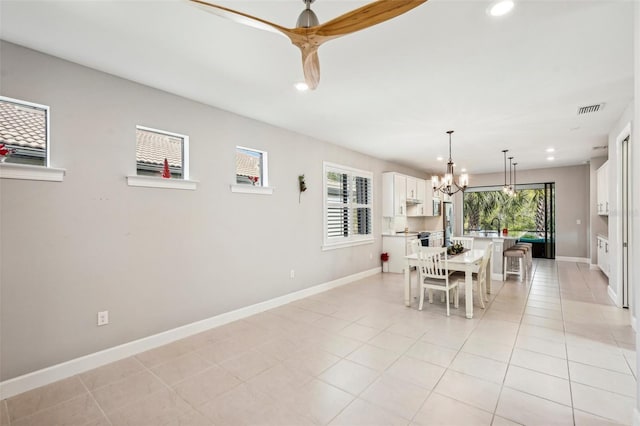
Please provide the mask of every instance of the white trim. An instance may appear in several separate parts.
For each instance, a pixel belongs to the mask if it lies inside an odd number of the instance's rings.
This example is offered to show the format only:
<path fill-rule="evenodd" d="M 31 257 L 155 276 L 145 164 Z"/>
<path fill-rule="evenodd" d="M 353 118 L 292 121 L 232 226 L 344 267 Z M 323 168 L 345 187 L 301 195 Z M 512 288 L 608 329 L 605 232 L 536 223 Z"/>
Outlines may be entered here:
<path fill-rule="evenodd" d="M 130 176 L 127 176 L 127 182 L 129 186 L 139 187 L 160 188 L 174 189 L 191 190 L 196 190 L 199 181 L 180 179 L 169 179 L 150 176 L 141 176 L 134 175 Z"/>
<path fill-rule="evenodd" d="M 607 287 L 607 291 L 608 295 L 617 307 L 621 307 L 621 306 L 618 302 L 618 297 L 616 293 L 613 289 L 611 285 L 608 285 Z"/>
<path fill-rule="evenodd" d="M 600 270 L 599 266 L 598 265 L 593 263 L 589 263 L 589 266 L 590 270 Z"/>
<path fill-rule="evenodd" d="M 374 238 L 370 238 L 372 239 L 360 240 L 352 240 L 352 241 L 335 244 L 327 245 L 323 245 L 321 249 L 323 250 L 321 251 L 327 251 L 337 249 L 368 244 L 373 244 L 375 240 Z"/>
<path fill-rule="evenodd" d="M 556 256 L 556 261 L 573 262 L 590 264 L 590 259 L 588 258 L 578 257 L 560 256 Z"/>
<path fill-rule="evenodd" d="M 353 282 L 382 272 L 381 267 L 377 267 L 357 273 L 255 304 L 153 335 L 64 362 L 11 379 L 0 382 L 0 399 L 4 399 L 104 365 L 196 334 L 255 314 Z"/>
<path fill-rule="evenodd" d="M 66 169 L 54 168 L 49 167 L 24 164 L 6 163 L 0 163 L 0 178 L 5 179 L 18 179 L 25 180 L 48 181 L 62 182 L 66 173 Z"/>
<path fill-rule="evenodd" d="M 246 193 L 266 195 L 273 195 L 273 187 L 256 186 L 245 184 L 231 184 L 230 186 L 231 192 L 236 193 Z"/>
<path fill-rule="evenodd" d="M 617 307 L 622 307 L 623 303 L 623 295 L 621 279 L 622 275 L 622 264 L 623 260 L 621 255 L 622 243 L 622 202 L 622 172 L 621 168 L 622 158 L 621 150 L 623 141 L 628 137 L 631 137 L 631 122 L 628 122 L 616 138 L 616 143 L 615 147 L 616 153 L 615 158 L 616 162 L 615 167 L 616 171 L 615 182 L 615 206 L 612 206 L 611 198 L 609 197 L 610 210 L 616 209 L 614 212 L 616 217 L 615 228 L 615 248 L 612 243 L 609 246 L 610 271 L 607 275 L 609 279 L 610 285 L 614 284 L 616 288 L 616 298 L 613 300 Z M 628 227 L 632 231 L 632 214 L 629 214 L 629 220 Z M 632 245 L 629 249 L 630 259 L 632 259 Z M 629 306 L 633 305 L 634 300 L 629 300 Z M 630 205 L 627 207 L 631 210 L 634 206 Z M 629 284 L 630 292 L 632 286 Z M 632 203 L 632 196 L 629 201 Z M 610 184 L 607 190 L 611 188 Z M 611 276 L 613 271 L 613 279 Z M 613 270 L 610 269 L 613 265 Z"/>

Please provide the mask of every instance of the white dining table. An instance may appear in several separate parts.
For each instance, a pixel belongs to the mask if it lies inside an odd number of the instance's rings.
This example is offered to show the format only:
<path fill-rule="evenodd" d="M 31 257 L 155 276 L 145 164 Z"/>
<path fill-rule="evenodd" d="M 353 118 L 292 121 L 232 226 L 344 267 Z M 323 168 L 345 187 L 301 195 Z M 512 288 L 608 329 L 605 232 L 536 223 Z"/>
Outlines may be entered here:
<path fill-rule="evenodd" d="M 486 251 L 482 249 L 472 249 L 458 255 L 452 256 L 447 258 L 447 266 L 450 271 L 460 271 L 465 272 L 465 303 L 466 317 L 469 319 L 473 318 L 473 281 L 472 274 L 479 272 L 482 261 Z M 405 257 L 404 278 L 404 300 L 407 307 L 411 306 L 411 267 L 418 264 L 417 254 L 414 253 Z M 491 259 L 489 258 L 487 263 L 486 280 L 486 288 L 487 293 L 491 293 Z M 422 250 L 429 250 L 429 247 L 423 247 Z M 492 256 L 492 251 L 489 251 L 489 256 Z"/>

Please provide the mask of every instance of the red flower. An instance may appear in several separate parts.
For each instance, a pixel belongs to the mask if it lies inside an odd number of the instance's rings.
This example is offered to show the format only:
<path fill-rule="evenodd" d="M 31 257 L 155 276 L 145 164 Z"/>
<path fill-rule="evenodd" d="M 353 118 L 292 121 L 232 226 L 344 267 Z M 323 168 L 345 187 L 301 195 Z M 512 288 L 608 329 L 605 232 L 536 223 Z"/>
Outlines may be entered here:
<path fill-rule="evenodd" d="M 15 149 L 10 149 L 5 147 L 7 146 L 3 143 L 0 143 L 0 156 L 5 157 L 10 155 L 11 154 L 15 153 Z"/>

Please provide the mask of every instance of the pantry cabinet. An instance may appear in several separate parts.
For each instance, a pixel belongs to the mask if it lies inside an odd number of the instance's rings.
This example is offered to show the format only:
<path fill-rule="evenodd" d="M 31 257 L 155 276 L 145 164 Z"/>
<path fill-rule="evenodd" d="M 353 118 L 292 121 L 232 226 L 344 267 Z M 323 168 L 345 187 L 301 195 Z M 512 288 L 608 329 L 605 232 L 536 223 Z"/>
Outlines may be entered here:
<path fill-rule="evenodd" d="M 596 183 L 597 193 L 596 197 L 597 201 L 597 213 L 600 215 L 609 215 L 609 193 L 608 189 L 609 183 L 609 173 L 608 160 L 601 167 L 597 169 L 596 174 Z"/>
<path fill-rule="evenodd" d="M 598 235 L 597 238 L 597 265 L 608 278 L 610 269 L 609 247 L 608 238 Z"/>

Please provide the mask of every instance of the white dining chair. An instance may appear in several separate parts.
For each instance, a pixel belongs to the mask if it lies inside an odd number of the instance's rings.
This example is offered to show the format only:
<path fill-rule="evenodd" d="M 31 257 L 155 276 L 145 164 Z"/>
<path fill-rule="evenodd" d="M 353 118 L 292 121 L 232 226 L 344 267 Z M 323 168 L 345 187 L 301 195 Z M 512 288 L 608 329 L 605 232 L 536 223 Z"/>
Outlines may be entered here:
<path fill-rule="evenodd" d="M 466 249 L 473 250 L 474 238 L 470 237 L 451 237 L 450 239 L 452 244 L 460 244 Z"/>
<path fill-rule="evenodd" d="M 447 264 L 447 252 L 446 248 L 431 248 L 428 250 L 421 250 L 417 251 L 418 263 L 417 267 L 419 275 L 420 295 L 419 310 L 423 309 L 425 290 L 429 290 L 429 303 L 433 303 L 433 298 L 431 290 L 444 291 L 446 300 L 447 316 L 450 316 L 450 294 L 453 289 L 454 305 L 457 309 L 459 305 L 458 288 L 458 280 L 450 280 L 450 276 Z"/>
<path fill-rule="evenodd" d="M 485 252 L 478 272 L 476 275 L 476 280 L 474 280 L 474 290 L 477 290 L 481 307 L 484 309 L 485 307 L 485 301 L 489 302 L 488 301 L 486 289 L 487 289 L 487 266 L 491 257 L 493 245 L 493 243 L 489 243 L 485 249 Z"/>

